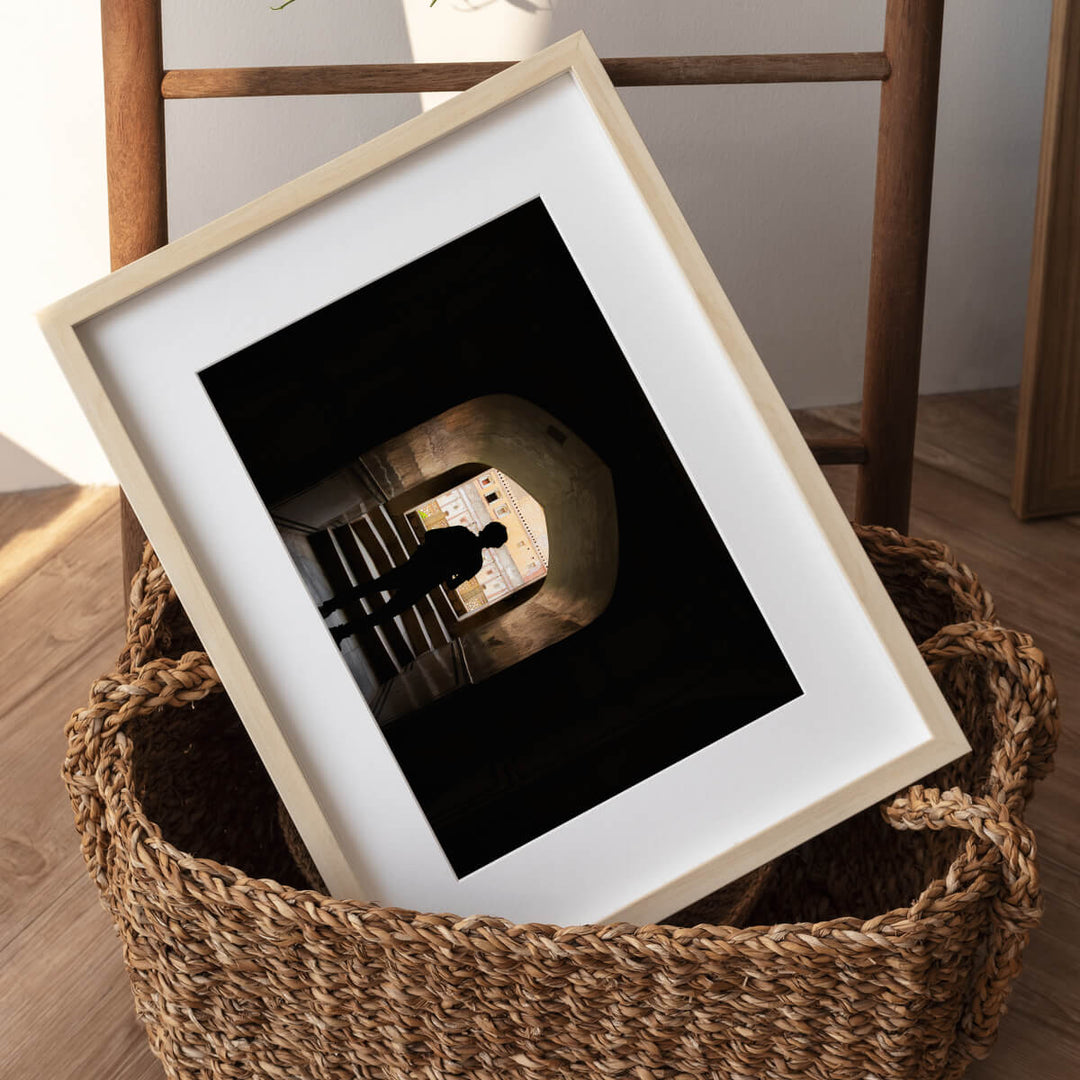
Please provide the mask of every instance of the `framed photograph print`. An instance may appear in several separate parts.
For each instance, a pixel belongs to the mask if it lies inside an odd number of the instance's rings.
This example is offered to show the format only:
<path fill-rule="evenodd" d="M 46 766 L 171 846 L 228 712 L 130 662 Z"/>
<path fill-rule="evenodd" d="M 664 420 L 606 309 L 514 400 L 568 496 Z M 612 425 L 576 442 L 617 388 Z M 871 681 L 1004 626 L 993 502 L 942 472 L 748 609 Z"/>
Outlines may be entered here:
<path fill-rule="evenodd" d="M 333 894 L 415 908 L 546 922 L 655 921 L 965 752 L 962 735 L 584 36 L 575 35 L 406 124 L 50 307 L 41 322 L 292 817 Z"/>

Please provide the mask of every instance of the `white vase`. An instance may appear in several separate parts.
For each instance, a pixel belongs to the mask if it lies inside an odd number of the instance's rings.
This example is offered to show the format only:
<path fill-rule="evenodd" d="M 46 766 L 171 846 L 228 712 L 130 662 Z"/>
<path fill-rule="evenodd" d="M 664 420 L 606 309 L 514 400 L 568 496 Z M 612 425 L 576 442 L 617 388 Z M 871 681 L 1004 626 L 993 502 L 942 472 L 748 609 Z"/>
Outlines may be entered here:
<path fill-rule="evenodd" d="M 555 0 L 436 0 L 433 6 L 429 0 L 401 0 L 414 62 L 456 61 L 517 60 L 531 55 L 548 44 Z M 453 92 L 429 92 L 420 95 L 422 109 L 427 110 L 436 104 L 453 96 Z"/>

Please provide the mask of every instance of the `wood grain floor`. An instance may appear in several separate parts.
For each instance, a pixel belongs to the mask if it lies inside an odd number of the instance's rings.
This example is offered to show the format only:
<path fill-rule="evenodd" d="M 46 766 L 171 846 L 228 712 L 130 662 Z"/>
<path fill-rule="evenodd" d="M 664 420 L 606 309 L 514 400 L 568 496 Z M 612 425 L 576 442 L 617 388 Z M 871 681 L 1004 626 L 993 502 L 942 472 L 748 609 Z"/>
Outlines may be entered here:
<path fill-rule="evenodd" d="M 72 709 L 84 702 L 91 679 L 109 669 L 122 643 L 122 615 L 117 497 L 114 489 L 60 489 L 0 498 L 0 783 L 6 797 L 0 833 L 0 1078 L 160 1080 L 163 1075 L 134 1017 L 117 939 L 86 875 L 59 771 L 64 747 L 62 727 Z M 1080 695 L 1080 519 L 1055 519 L 1020 525 L 1008 509 L 1016 399 L 1014 391 L 992 391 L 922 399 L 911 533 L 944 540 L 977 571 L 996 598 L 1002 622 L 1033 634 L 1055 669 L 1066 722 L 1054 774 L 1042 785 L 1028 815 L 1038 834 L 1047 907 L 1044 923 L 1033 939 L 996 1047 L 990 1058 L 969 1070 L 974 1080 L 1072 1080 L 1080 1074 L 1080 740 L 1068 723 L 1070 706 Z M 837 434 L 857 427 L 857 409 L 847 407 L 800 414 L 806 433 Z M 851 508 L 854 472 L 840 467 L 826 470 L 842 503 Z"/>

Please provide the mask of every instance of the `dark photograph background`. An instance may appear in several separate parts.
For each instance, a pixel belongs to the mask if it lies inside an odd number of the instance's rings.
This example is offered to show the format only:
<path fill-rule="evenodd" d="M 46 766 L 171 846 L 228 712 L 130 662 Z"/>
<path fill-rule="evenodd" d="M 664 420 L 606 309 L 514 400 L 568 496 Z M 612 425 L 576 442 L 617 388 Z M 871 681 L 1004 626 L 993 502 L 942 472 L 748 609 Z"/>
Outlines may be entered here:
<path fill-rule="evenodd" d="M 204 370 L 202 382 L 265 504 L 273 510 L 348 469 L 367 452 L 465 402 L 495 394 L 511 394 L 544 410 L 583 440 L 611 471 L 617 519 L 618 569 L 610 602 L 588 626 L 511 666 L 403 714 L 380 728 L 458 876 L 463 876 L 794 699 L 802 691 L 650 407 L 541 200 L 536 199 Z M 357 722 L 370 722 L 357 702 Z"/>

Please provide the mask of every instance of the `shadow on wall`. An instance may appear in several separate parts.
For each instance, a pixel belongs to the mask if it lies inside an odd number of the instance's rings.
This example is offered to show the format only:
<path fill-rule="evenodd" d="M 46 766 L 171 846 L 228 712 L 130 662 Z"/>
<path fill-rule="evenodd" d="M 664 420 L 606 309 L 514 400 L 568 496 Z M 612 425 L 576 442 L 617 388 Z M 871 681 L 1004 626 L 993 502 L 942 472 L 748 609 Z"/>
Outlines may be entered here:
<path fill-rule="evenodd" d="M 0 493 L 52 487 L 74 483 L 71 479 L 46 464 L 14 441 L 0 434 Z"/>
<path fill-rule="evenodd" d="M 522 602 L 498 614 L 498 604 L 480 626 L 471 620 L 456 628 L 472 682 L 478 682 L 569 636 L 599 617 L 612 597 L 618 572 L 618 537 L 614 489 L 609 469 L 583 441 L 543 409 L 512 395 L 490 395 L 461 404 L 361 455 L 364 466 L 379 487 L 392 513 L 399 513 L 451 486 L 463 467 L 474 468 L 476 463 L 499 469 L 523 486 L 544 508 L 549 536 L 549 569 L 540 587 Z"/>

